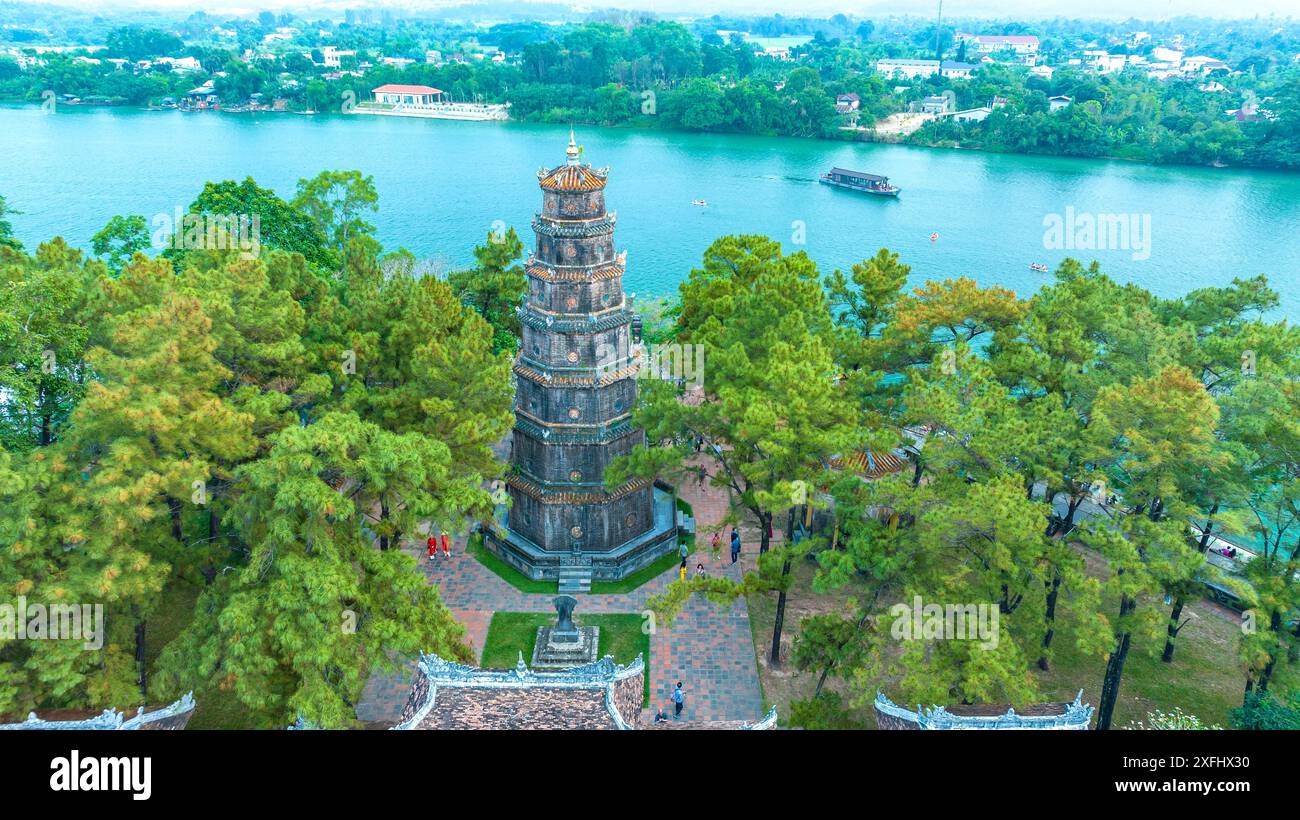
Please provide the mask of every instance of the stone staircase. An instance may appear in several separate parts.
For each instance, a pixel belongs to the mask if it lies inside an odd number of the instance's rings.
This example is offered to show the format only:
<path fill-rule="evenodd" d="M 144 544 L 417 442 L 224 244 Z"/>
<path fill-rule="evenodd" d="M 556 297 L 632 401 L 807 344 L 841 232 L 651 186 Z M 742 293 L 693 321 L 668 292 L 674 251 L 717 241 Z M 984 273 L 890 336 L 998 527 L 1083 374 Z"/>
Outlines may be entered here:
<path fill-rule="evenodd" d="M 558 592 L 562 594 L 590 593 L 592 580 L 592 567 L 574 566 L 565 566 L 558 570 L 559 583 Z"/>

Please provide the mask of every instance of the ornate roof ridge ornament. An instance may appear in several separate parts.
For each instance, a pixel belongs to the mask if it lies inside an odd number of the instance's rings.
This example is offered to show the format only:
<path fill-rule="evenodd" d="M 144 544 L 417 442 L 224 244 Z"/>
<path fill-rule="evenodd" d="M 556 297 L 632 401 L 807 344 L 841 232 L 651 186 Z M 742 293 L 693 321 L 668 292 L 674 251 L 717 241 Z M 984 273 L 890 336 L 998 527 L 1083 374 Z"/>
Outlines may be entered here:
<path fill-rule="evenodd" d="M 195 703 L 192 690 L 168 706 L 146 713 L 143 706 L 138 707 L 136 714 L 129 718 L 116 709 L 106 709 L 98 715 L 82 719 L 66 720 L 48 720 L 40 718 L 35 712 L 30 712 L 25 720 L 20 723 L 0 724 L 0 731 L 8 730 L 138 730 L 149 724 L 172 718 L 195 709 Z"/>
<path fill-rule="evenodd" d="M 1008 707 L 1007 712 L 999 715 L 966 715 L 950 713 L 944 706 L 932 706 L 928 710 L 918 704 L 913 711 L 895 704 L 879 690 L 873 705 L 877 711 L 901 721 L 915 724 L 918 729 L 934 730 L 969 729 L 973 730 L 1010 729 L 1086 730 L 1089 726 L 1094 707 L 1082 702 L 1082 689 L 1073 702 L 1060 705 L 1064 708 L 1060 714 L 1048 715 L 1025 715 L 1016 712 L 1013 707 Z"/>

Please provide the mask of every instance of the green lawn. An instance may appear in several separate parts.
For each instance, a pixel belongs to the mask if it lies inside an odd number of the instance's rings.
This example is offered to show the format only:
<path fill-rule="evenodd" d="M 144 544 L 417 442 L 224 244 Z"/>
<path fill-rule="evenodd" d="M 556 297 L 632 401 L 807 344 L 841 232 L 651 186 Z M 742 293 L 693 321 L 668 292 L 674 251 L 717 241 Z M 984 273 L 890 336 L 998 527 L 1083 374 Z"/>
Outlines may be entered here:
<path fill-rule="evenodd" d="M 515 668 L 521 651 L 526 663 L 531 659 L 538 627 L 552 624 L 556 621 L 553 613 L 496 612 L 491 619 L 479 666 L 486 668 Z M 650 653 L 650 635 L 643 631 L 643 618 L 638 614 L 577 614 L 573 617 L 578 626 L 594 626 L 600 629 L 598 649 L 600 656 L 612 655 L 616 663 L 628 664 L 641 654 L 645 662 L 643 706 L 649 703 Z"/>

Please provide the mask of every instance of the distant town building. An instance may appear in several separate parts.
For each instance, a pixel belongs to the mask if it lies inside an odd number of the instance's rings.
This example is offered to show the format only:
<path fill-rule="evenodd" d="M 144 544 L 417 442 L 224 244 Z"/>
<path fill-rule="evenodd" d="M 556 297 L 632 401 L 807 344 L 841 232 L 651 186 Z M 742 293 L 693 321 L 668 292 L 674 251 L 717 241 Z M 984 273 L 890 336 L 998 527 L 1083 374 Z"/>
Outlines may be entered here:
<path fill-rule="evenodd" d="M 939 65 L 938 61 L 932 60 L 897 59 L 881 59 L 876 64 L 876 70 L 882 75 L 909 79 L 932 76 L 938 72 Z"/>
<path fill-rule="evenodd" d="M 945 96 L 926 96 L 920 103 L 919 108 L 922 113 L 931 114 L 943 114 L 948 112 L 950 104 L 949 98 Z"/>
<path fill-rule="evenodd" d="M 1055 72 L 1055 68 L 1044 65 L 1038 65 L 1030 68 L 1030 75 L 1039 77 L 1050 80 Z"/>
<path fill-rule="evenodd" d="M 982 122 L 991 114 L 993 109 L 989 106 L 983 106 L 954 112 L 949 115 L 953 121 L 965 123 L 976 122 Z"/>
<path fill-rule="evenodd" d="M 928 60 L 898 59 L 883 59 L 876 62 L 876 70 L 885 76 L 908 79 L 938 75 L 950 78 L 968 78 L 979 66 L 964 62 Z"/>
<path fill-rule="evenodd" d="M 1158 46 L 1152 49 L 1151 56 L 1154 61 L 1172 63 L 1176 65 L 1180 64 L 1184 56 L 1184 52 L 1180 50 L 1167 48 L 1168 47 Z"/>
<path fill-rule="evenodd" d="M 385 84 L 371 90 L 374 103 L 390 105 L 407 104 L 427 105 L 441 101 L 442 90 L 422 85 Z"/>
<path fill-rule="evenodd" d="M 1015 54 L 1019 62 L 1032 66 L 1036 61 L 1040 45 L 1038 37 L 1033 35 L 964 35 L 960 38 L 965 43 L 969 54 L 980 55 L 991 55 L 1001 52 L 1010 52 Z"/>
<path fill-rule="evenodd" d="M 1049 106 L 1050 112 L 1055 112 L 1063 108 L 1069 107 L 1073 102 L 1072 97 L 1063 95 L 1049 96 Z"/>
<path fill-rule="evenodd" d="M 967 62 L 943 61 L 939 69 L 940 76 L 948 78 L 968 78 L 979 66 Z"/>
<path fill-rule="evenodd" d="M 1230 68 L 1226 63 L 1216 58 L 1199 56 L 1186 58 L 1182 61 L 1181 68 L 1183 73 L 1189 75 L 1198 74 L 1204 76 L 1217 72 L 1228 74 Z"/>
<path fill-rule="evenodd" d="M 835 104 L 836 112 L 843 114 L 860 110 L 860 96 L 855 93 L 845 93 L 837 96 Z"/>
<path fill-rule="evenodd" d="M 341 50 L 331 46 L 325 46 L 321 49 L 323 61 L 323 65 L 328 68 L 340 68 L 342 57 L 355 57 L 357 54 L 356 50 Z"/>

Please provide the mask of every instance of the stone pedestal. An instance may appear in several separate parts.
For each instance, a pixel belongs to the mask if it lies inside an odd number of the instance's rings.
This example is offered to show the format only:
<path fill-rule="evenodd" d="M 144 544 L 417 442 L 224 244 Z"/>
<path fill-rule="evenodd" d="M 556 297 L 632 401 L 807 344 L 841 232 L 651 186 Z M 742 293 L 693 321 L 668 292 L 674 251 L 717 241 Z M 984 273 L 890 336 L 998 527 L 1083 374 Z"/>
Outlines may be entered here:
<path fill-rule="evenodd" d="M 598 658 L 599 627 L 577 627 L 572 631 L 561 632 L 556 626 L 541 626 L 538 630 L 532 658 L 531 667 L 537 669 L 564 669 L 595 662 Z"/>

